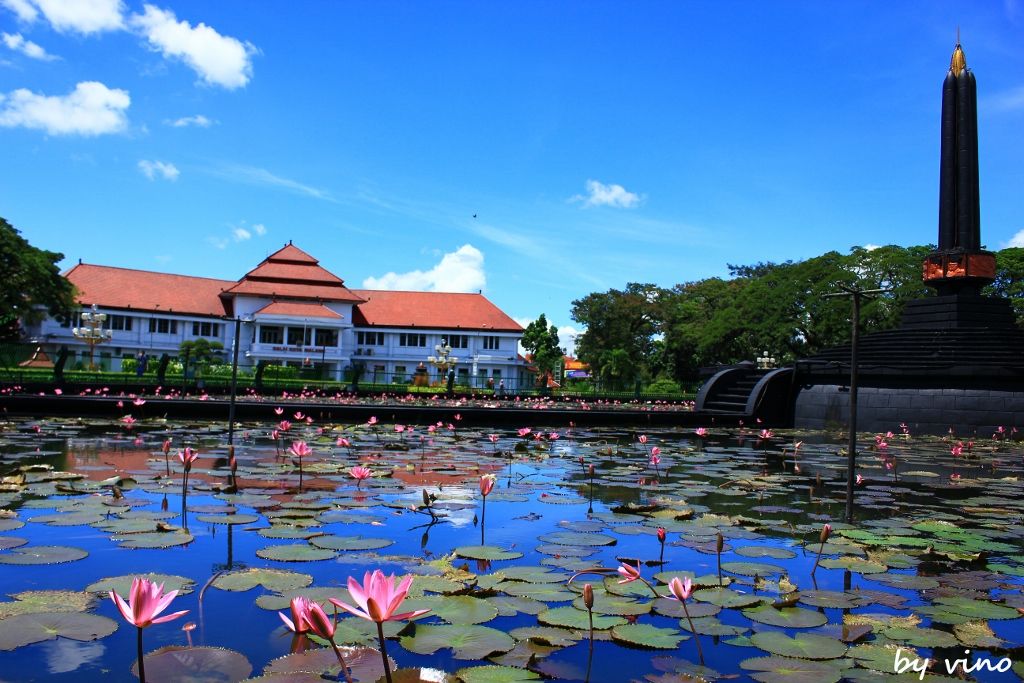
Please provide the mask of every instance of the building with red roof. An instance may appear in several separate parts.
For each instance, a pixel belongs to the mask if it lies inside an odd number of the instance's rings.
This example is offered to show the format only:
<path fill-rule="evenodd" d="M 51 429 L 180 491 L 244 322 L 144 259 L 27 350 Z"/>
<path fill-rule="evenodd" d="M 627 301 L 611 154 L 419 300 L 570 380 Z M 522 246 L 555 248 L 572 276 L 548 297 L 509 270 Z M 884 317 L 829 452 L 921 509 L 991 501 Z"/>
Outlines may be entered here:
<path fill-rule="evenodd" d="M 320 266 L 317 259 L 289 243 L 237 280 L 214 279 L 79 263 L 63 274 L 76 287 L 78 304 L 104 312 L 113 338 L 95 349 L 102 367 L 119 371 L 122 359 L 146 356 L 177 355 L 182 342 L 202 338 L 220 342 L 229 351 L 235 342 L 233 320 L 240 319 L 239 352 L 243 364 L 297 365 L 320 368 L 324 376 L 340 379 L 355 370 L 366 382 L 406 383 L 414 372 L 441 345 L 450 345 L 458 384 L 481 387 L 503 380 L 510 389 L 525 381 L 525 364 L 516 352 L 523 328 L 480 293 L 446 293 L 349 289 L 339 277 Z M 74 323 L 47 319 L 28 330 L 36 340 L 56 348 L 65 345 L 80 358 L 88 357 L 88 347 L 73 335 Z M 446 381 L 431 369 L 431 381 Z"/>

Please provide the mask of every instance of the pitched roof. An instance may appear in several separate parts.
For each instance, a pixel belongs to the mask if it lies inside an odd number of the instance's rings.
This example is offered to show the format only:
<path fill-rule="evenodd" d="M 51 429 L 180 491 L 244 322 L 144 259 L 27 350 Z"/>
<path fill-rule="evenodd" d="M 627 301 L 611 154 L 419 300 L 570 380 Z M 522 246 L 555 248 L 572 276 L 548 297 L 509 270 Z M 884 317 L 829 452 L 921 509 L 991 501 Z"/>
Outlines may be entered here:
<path fill-rule="evenodd" d="M 471 293 L 418 292 L 402 291 L 366 290 L 357 289 L 352 292 L 366 301 L 353 309 L 353 323 L 357 326 L 412 327 L 443 329 L 458 329 L 521 332 L 523 328 L 481 294 Z"/>
<path fill-rule="evenodd" d="M 361 300 L 344 286 L 343 280 L 320 266 L 316 259 L 290 243 L 271 255 L 243 277 L 226 292 L 226 296 L 241 294 L 296 298 L 313 298 L 332 301 L 356 302 Z"/>
<path fill-rule="evenodd" d="M 273 302 L 256 311 L 256 314 L 279 316 L 308 318 L 306 317 L 331 318 L 342 319 L 342 315 L 319 303 L 283 302 Z"/>
<path fill-rule="evenodd" d="M 224 316 L 225 310 L 218 296 L 224 290 L 235 284 L 231 281 L 79 263 L 63 275 L 77 288 L 77 302 L 84 306 L 99 304 L 106 308 L 136 309 L 150 311 L 211 316 Z"/>

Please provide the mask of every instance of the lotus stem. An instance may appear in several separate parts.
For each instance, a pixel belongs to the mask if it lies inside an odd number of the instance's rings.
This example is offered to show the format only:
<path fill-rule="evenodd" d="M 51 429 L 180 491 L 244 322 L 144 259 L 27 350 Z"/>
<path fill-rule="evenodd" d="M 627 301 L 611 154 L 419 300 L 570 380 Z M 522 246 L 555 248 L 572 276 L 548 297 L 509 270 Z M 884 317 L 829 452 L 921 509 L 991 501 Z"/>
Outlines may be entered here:
<path fill-rule="evenodd" d="M 702 650 L 700 644 L 698 635 L 688 611 L 685 600 L 681 602 L 685 615 L 689 624 L 690 629 L 693 634 L 701 666 L 704 666 L 704 660 Z"/>
<path fill-rule="evenodd" d="M 335 642 L 333 636 L 329 640 L 329 641 L 340 664 L 341 668 L 341 672 L 347 683 L 353 683 L 346 663 L 344 657 L 341 652 L 340 649 Z"/>
<path fill-rule="evenodd" d="M 143 641 L 143 629 L 140 627 L 137 628 L 137 658 L 140 683 L 145 683 L 146 677 L 145 678 Z"/>
<path fill-rule="evenodd" d="M 387 683 L 392 683 L 392 678 L 387 656 L 386 651 L 385 639 L 383 631 L 383 622 L 377 622 L 377 628 L 383 665 Z"/>
<path fill-rule="evenodd" d="M 486 496 L 483 496 L 482 499 L 481 522 L 481 546 L 485 545 L 485 530 L 486 508 Z"/>
<path fill-rule="evenodd" d="M 815 573 L 817 568 L 818 568 L 823 551 L 824 541 L 821 541 L 814 566 L 813 567 L 811 573 L 812 577 Z"/>

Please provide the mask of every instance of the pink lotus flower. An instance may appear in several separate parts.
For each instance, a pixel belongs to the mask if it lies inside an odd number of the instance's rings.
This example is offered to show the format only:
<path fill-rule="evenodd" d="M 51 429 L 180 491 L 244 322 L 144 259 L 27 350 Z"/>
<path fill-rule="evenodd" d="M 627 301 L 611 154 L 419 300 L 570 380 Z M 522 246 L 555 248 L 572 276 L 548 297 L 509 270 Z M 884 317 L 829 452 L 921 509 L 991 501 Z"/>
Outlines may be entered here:
<path fill-rule="evenodd" d="M 125 424 L 129 428 L 138 421 L 129 414 L 122 417 L 121 422 Z"/>
<path fill-rule="evenodd" d="M 644 444 L 648 443 L 648 439 L 647 435 L 640 435 L 638 438 L 639 443 Z"/>
<path fill-rule="evenodd" d="M 305 419 L 305 415 L 300 411 L 294 414 L 294 419 L 297 421 L 301 421 Z"/>
<path fill-rule="evenodd" d="M 769 429 L 762 429 L 759 434 L 760 439 L 768 439 L 773 437 L 774 435 L 773 431 Z"/>
<path fill-rule="evenodd" d="M 396 424 L 394 428 L 397 433 L 401 433 L 405 431 L 406 427 L 405 426 L 400 424 Z"/>
<path fill-rule="evenodd" d="M 856 485 L 861 485 L 863 484 L 865 480 L 862 475 L 858 474 L 857 473 L 855 480 Z"/>
<path fill-rule="evenodd" d="M 494 488 L 496 481 L 496 476 L 492 474 L 485 474 L 480 477 L 479 486 L 481 494 L 486 497 Z"/>
<path fill-rule="evenodd" d="M 60 389 L 58 388 L 54 390 L 54 394 L 58 396 L 62 395 L 63 391 Z"/>
<path fill-rule="evenodd" d="M 553 432 L 549 433 L 547 438 L 551 441 L 557 440 L 560 438 L 560 434 L 556 432 Z"/>
<path fill-rule="evenodd" d="M 345 447 L 347 448 L 352 446 L 350 440 L 344 437 L 338 437 L 336 444 L 339 447 Z"/>
<path fill-rule="evenodd" d="M 367 424 L 368 426 L 372 426 L 378 424 L 378 420 L 376 416 L 372 416 L 368 419 Z"/>
<path fill-rule="evenodd" d="M 186 614 L 188 610 L 178 612 L 160 617 L 156 616 L 164 611 L 178 594 L 177 589 L 164 594 L 163 589 L 164 584 L 157 584 L 144 578 L 136 577 L 132 581 L 127 602 L 113 590 L 108 594 L 126 621 L 140 629 L 145 628 L 153 624 L 168 622 Z"/>
<path fill-rule="evenodd" d="M 691 578 L 687 577 L 682 580 L 677 577 L 673 577 L 669 583 L 669 588 L 675 600 L 682 602 L 688 599 L 692 593 L 692 582 Z"/>
<path fill-rule="evenodd" d="M 961 475 L 958 473 L 952 473 L 950 476 L 950 480 L 955 483 L 958 483 L 961 479 Z"/>
<path fill-rule="evenodd" d="M 309 631 L 309 625 L 307 622 L 307 615 L 311 601 L 303 596 L 295 596 L 290 603 L 291 619 L 282 612 L 278 612 L 279 616 L 289 630 L 295 633 L 301 634 Z"/>
<path fill-rule="evenodd" d="M 287 420 L 282 420 L 278 426 L 278 430 L 285 432 L 290 430 L 292 426 L 291 422 Z"/>
<path fill-rule="evenodd" d="M 955 457 L 961 456 L 963 451 L 964 446 L 963 446 L 962 442 L 958 442 L 957 444 L 951 447 L 951 455 Z"/>
<path fill-rule="evenodd" d="M 141 406 L 145 404 L 147 402 L 143 399 L 141 398 L 137 398 L 133 401 L 133 405 L 137 406 Z"/>
<path fill-rule="evenodd" d="M 293 442 L 289 450 L 296 457 L 300 458 L 313 454 L 313 449 L 304 441 L 296 441 L 298 442 Z"/>
<path fill-rule="evenodd" d="M 639 562 L 635 568 L 623 562 L 618 568 L 617 571 L 623 578 L 616 583 L 623 584 L 635 581 L 641 578 Z"/>
<path fill-rule="evenodd" d="M 499 438 L 499 434 L 490 434 L 489 433 L 488 438 L 492 444 L 497 442 Z"/>
<path fill-rule="evenodd" d="M 525 437 L 531 433 L 533 429 L 525 427 L 517 430 L 517 434 L 521 437 Z"/>
<path fill-rule="evenodd" d="M 274 413 L 279 416 L 283 414 L 284 411 L 282 407 L 277 407 L 275 408 L 274 409 Z"/>
<path fill-rule="evenodd" d="M 666 529 L 663 527 L 657 527 L 657 537 L 660 543 L 665 543 L 667 535 Z"/>
<path fill-rule="evenodd" d="M 358 464 L 350 469 L 350 475 L 361 485 L 362 481 L 372 476 L 372 471 L 368 468 Z"/>
<path fill-rule="evenodd" d="M 696 436 L 700 437 L 704 437 L 708 435 L 709 431 L 706 427 L 700 427 L 695 430 Z"/>
<path fill-rule="evenodd" d="M 345 603 L 334 598 L 329 599 L 333 605 L 358 617 L 378 623 L 389 621 L 397 621 L 414 618 L 426 614 L 430 610 L 416 610 L 404 613 L 395 613 L 407 595 L 414 577 L 408 576 L 398 582 L 394 575 L 386 576 L 378 569 L 373 572 L 365 572 L 362 586 L 354 578 L 349 577 L 347 586 L 350 594 L 357 607 Z"/>
<path fill-rule="evenodd" d="M 170 439 L 165 439 L 162 444 L 161 449 L 165 456 L 169 453 L 172 444 Z"/>
<path fill-rule="evenodd" d="M 456 421 L 461 421 L 462 417 L 461 414 L 457 413 L 452 418 Z"/>
<path fill-rule="evenodd" d="M 178 453 L 178 457 L 186 469 L 190 469 L 192 464 L 198 457 L 198 450 L 186 447 Z"/>
<path fill-rule="evenodd" d="M 271 438 L 276 441 L 279 440 L 280 436 L 279 431 L 275 429 L 276 430 L 272 430 L 271 434 Z"/>

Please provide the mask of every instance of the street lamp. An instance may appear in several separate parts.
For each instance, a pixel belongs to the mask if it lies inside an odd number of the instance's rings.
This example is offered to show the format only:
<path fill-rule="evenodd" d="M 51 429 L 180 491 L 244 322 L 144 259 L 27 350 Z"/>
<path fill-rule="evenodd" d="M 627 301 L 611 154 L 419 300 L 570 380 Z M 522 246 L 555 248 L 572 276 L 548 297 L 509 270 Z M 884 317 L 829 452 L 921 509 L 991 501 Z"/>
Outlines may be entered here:
<path fill-rule="evenodd" d="M 441 343 L 435 346 L 435 350 L 436 356 L 428 356 L 427 360 L 437 368 L 443 378 L 447 377 L 449 369 L 454 367 L 458 363 L 458 358 L 450 355 L 452 350 L 446 339 L 442 339 Z"/>
<path fill-rule="evenodd" d="M 756 358 L 757 367 L 760 369 L 771 369 L 776 367 L 777 359 L 770 356 L 768 351 L 764 351 L 761 357 Z"/>
<path fill-rule="evenodd" d="M 89 346 L 89 370 L 95 370 L 94 357 L 94 349 L 96 345 L 110 341 L 112 337 L 112 331 L 102 329 L 107 317 L 106 313 L 99 313 L 96 304 L 92 304 L 91 311 L 82 312 L 81 317 L 84 327 L 76 327 L 72 329 L 73 336 Z"/>

